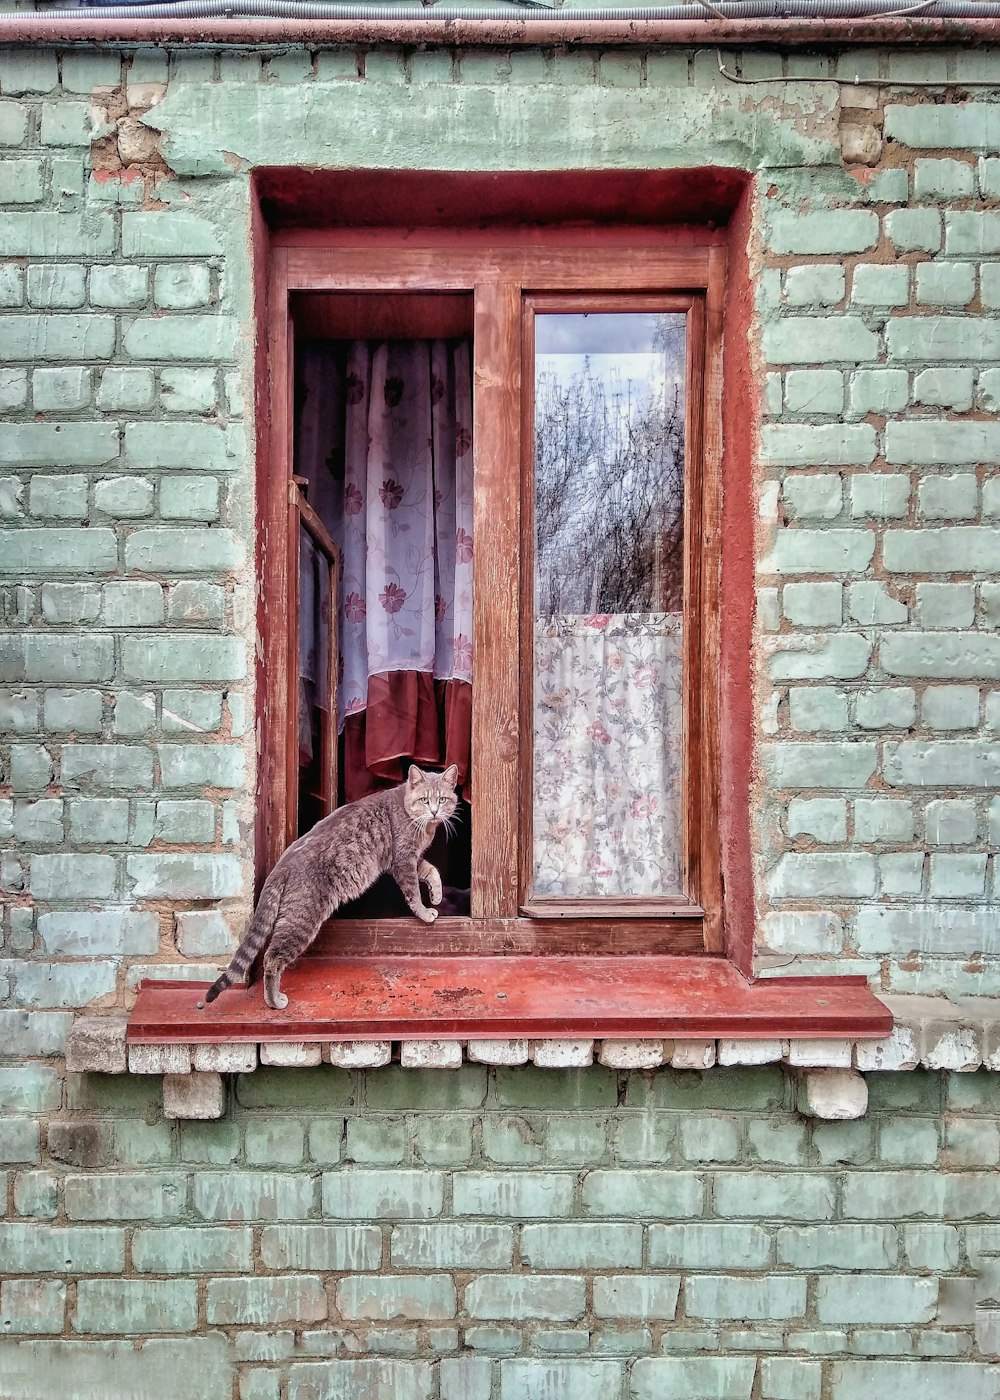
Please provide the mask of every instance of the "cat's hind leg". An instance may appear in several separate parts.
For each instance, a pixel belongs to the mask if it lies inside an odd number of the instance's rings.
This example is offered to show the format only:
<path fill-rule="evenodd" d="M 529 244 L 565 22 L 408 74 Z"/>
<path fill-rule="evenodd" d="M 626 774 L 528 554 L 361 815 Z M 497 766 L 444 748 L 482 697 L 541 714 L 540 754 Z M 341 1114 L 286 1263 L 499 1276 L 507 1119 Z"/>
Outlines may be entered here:
<path fill-rule="evenodd" d="M 282 1010 L 288 1006 L 288 996 L 281 991 L 280 984 L 283 968 L 277 968 L 269 967 L 267 958 L 265 956 L 264 971 L 264 996 L 265 1002 L 271 1009 Z"/>
<path fill-rule="evenodd" d="M 437 869 L 425 859 L 420 859 L 417 870 L 419 880 L 427 885 L 431 905 L 436 906 L 440 905 L 443 895 L 442 883 L 440 875 Z"/>

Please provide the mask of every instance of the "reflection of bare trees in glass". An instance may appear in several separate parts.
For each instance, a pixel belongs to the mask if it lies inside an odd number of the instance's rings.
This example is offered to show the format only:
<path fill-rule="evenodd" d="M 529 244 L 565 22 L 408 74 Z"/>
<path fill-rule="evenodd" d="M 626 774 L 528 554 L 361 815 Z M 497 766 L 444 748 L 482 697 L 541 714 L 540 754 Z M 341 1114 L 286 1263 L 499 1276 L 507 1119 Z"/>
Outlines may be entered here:
<path fill-rule="evenodd" d="M 581 370 L 568 376 L 542 372 L 535 384 L 535 493 L 537 608 L 539 614 L 680 611 L 683 599 L 683 472 L 684 468 L 683 325 L 681 318 L 663 316 L 654 344 L 665 370 L 660 382 L 608 381 L 592 373 L 588 359 Z"/>

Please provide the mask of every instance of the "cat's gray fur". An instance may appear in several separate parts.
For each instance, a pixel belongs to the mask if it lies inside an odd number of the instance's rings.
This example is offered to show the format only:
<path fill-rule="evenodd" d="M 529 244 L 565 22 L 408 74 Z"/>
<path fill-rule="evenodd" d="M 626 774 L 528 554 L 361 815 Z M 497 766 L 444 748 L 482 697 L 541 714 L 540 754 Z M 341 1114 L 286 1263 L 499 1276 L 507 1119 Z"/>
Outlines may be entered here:
<path fill-rule="evenodd" d="M 230 964 L 205 995 L 209 1003 L 228 987 L 246 980 L 263 949 L 264 999 L 271 1009 L 284 1009 L 289 1001 L 280 988 L 281 975 L 314 941 L 324 920 L 339 906 L 362 895 L 383 873 L 393 876 L 413 913 L 424 922 L 434 922 L 443 895 L 439 872 L 422 857 L 440 826 L 449 822 L 456 809 L 457 766 L 453 765 L 438 776 L 412 766 L 404 783 L 339 808 L 287 848 L 268 876 L 249 927 Z M 427 885 L 432 908 L 424 905 L 419 882 Z"/>

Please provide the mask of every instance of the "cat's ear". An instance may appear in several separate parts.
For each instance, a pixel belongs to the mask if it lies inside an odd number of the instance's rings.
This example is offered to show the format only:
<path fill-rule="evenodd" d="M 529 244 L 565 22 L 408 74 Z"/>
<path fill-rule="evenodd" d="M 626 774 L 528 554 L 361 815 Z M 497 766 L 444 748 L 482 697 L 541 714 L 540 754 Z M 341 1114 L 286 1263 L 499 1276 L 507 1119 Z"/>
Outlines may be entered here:
<path fill-rule="evenodd" d="M 419 783 L 425 781 L 425 775 L 422 770 L 415 765 L 411 765 L 408 771 L 407 781 L 410 787 L 414 787 Z"/>
<path fill-rule="evenodd" d="M 456 787 L 458 778 L 458 765 L 452 764 L 445 769 L 441 776 L 442 781 L 452 788 Z"/>

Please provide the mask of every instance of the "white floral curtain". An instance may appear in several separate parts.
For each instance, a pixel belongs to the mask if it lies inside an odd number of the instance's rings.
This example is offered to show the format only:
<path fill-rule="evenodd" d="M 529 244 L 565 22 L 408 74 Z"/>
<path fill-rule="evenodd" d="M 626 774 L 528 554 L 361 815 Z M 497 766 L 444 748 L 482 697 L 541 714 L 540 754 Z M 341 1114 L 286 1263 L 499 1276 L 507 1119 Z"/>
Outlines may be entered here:
<path fill-rule="evenodd" d="M 639 615 L 560 616 L 536 619 L 535 661 L 534 832 L 534 892 L 547 896 L 676 895 L 681 893 L 682 682 L 682 615 L 656 613 Z"/>
<path fill-rule="evenodd" d="M 300 460 L 310 479 L 310 500 L 328 522 L 343 551 L 338 723 L 366 709 L 370 677 L 405 671 L 423 672 L 437 679 L 472 682 L 472 404 L 469 348 L 466 342 L 404 340 L 383 342 L 353 341 L 339 367 L 329 349 L 307 349 L 303 362 L 305 393 Z M 321 465 L 333 454 L 343 459 L 343 481 L 335 481 Z M 340 393 L 343 405 L 342 422 L 323 410 Z"/>

